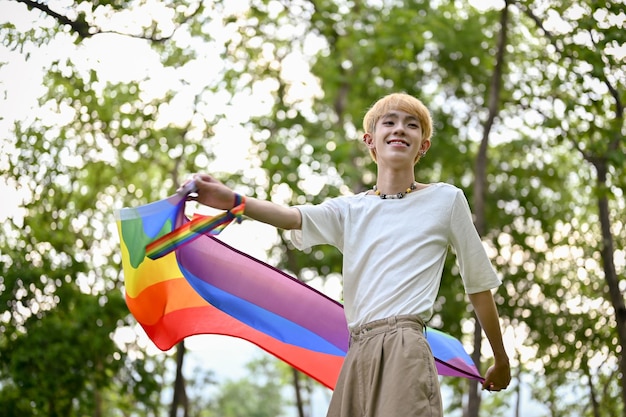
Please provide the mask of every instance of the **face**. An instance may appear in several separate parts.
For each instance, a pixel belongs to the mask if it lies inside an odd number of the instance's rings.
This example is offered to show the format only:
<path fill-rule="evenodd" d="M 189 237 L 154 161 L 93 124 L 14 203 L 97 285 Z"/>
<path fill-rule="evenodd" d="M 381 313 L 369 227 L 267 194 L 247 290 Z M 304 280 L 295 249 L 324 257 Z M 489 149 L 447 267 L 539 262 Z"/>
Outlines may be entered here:
<path fill-rule="evenodd" d="M 417 117 L 411 114 L 397 110 L 392 110 L 379 118 L 376 123 L 374 132 L 364 134 L 364 141 L 376 157 L 377 164 L 383 161 L 409 162 L 413 164 L 420 158 L 420 152 L 426 152 L 430 146 L 430 140 L 423 140 L 423 134 L 421 125 Z"/>

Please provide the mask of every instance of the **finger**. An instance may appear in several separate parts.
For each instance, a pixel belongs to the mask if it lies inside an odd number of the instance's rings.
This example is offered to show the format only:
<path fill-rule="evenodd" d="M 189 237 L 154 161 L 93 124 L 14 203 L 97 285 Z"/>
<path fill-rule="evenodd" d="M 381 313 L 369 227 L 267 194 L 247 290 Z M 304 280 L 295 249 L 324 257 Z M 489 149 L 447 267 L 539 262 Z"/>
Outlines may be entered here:
<path fill-rule="evenodd" d="M 193 178 L 194 180 L 199 181 L 205 182 L 207 183 L 214 182 L 214 180 L 210 175 L 206 174 L 195 174 Z"/>
<path fill-rule="evenodd" d="M 484 388 L 485 390 L 490 391 L 501 391 L 507 388 L 508 386 L 508 384 L 504 385 L 496 384 L 492 382 L 489 382 L 491 383 L 485 385 Z"/>

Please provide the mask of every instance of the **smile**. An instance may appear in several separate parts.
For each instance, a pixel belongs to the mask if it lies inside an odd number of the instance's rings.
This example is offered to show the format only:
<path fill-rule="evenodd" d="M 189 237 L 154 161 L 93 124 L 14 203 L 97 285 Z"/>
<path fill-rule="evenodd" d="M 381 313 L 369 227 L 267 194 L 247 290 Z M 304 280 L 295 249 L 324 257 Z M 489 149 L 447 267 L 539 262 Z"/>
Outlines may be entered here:
<path fill-rule="evenodd" d="M 392 139 L 388 141 L 387 144 L 400 144 L 404 145 L 408 147 L 409 145 L 409 143 L 401 139 Z"/>

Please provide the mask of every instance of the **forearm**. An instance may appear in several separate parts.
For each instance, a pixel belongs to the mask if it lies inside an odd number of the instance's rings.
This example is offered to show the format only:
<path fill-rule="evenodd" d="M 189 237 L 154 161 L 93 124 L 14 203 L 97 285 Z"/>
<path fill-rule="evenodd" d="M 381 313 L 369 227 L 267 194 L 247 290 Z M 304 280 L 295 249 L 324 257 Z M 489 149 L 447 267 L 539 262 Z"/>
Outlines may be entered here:
<path fill-rule="evenodd" d="M 283 229 L 301 229 L 301 215 L 299 210 L 293 207 L 284 207 L 269 201 L 261 200 L 251 197 L 247 197 L 246 200 L 244 215 L 251 218 L 274 226 Z"/>
<path fill-rule="evenodd" d="M 244 215 L 253 219 L 284 229 L 301 229 L 301 215 L 299 210 L 295 208 L 286 207 L 267 201 L 261 200 L 251 197 L 247 197 L 245 202 Z M 222 210 L 229 210 L 235 205 L 235 192 L 214 178 L 209 175 L 203 174 L 196 174 L 193 179 L 195 182 L 197 194 L 196 200 L 200 203 L 208 206 Z"/>
<path fill-rule="evenodd" d="M 496 362 L 504 361 L 508 363 L 509 359 L 504 346 L 499 319 L 499 317 L 492 293 L 490 290 L 468 295 L 481 326 L 491 345 L 494 356 Z"/>

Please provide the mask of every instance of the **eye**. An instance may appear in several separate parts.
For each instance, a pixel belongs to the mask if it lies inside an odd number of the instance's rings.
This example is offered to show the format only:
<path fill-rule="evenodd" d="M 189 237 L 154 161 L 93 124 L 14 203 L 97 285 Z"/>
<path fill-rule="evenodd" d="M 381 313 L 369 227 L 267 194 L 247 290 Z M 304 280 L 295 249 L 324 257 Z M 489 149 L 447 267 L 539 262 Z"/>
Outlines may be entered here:
<path fill-rule="evenodd" d="M 393 121 L 389 120 L 385 121 L 383 121 L 382 124 L 386 126 L 391 126 L 395 123 Z"/>

